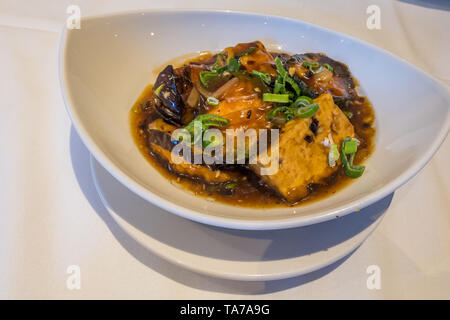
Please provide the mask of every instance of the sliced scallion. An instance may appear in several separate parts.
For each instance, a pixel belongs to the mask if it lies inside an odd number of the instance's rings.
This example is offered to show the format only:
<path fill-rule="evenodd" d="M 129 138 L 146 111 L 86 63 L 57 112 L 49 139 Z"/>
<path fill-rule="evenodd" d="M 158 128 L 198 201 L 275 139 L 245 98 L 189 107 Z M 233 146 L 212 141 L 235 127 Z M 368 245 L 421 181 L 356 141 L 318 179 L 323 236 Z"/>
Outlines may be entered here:
<path fill-rule="evenodd" d="M 285 91 L 286 93 L 285 86 L 284 78 L 280 76 L 279 75 L 275 81 L 274 88 L 274 92 L 272 92 L 276 94 L 283 93 L 284 95 Z"/>
<path fill-rule="evenodd" d="M 203 71 L 199 73 L 200 80 L 203 85 L 203 86 L 208 87 L 208 84 L 210 80 L 218 76 L 219 75 L 218 72 L 214 71 Z"/>
<path fill-rule="evenodd" d="M 155 89 L 154 92 L 155 95 L 158 96 L 164 86 L 164 84 L 159 85 L 161 86 L 157 86 L 159 87 Z"/>
<path fill-rule="evenodd" d="M 319 109 L 319 104 L 318 106 L 317 102 L 306 107 L 302 107 L 297 109 L 296 115 L 297 115 L 301 118 L 307 118 L 313 116 Z"/>
<path fill-rule="evenodd" d="M 233 181 L 226 183 L 225 188 L 226 189 L 231 190 L 236 188 L 237 187 L 237 183 Z"/>
<path fill-rule="evenodd" d="M 328 156 L 328 163 L 330 167 L 334 167 L 335 166 L 337 161 L 339 158 L 339 153 L 338 148 L 336 144 L 331 144 Z"/>
<path fill-rule="evenodd" d="M 290 107 L 299 107 L 304 106 L 304 107 L 309 105 L 312 104 L 312 99 L 310 97 L 304 96 L 300 96 L 292 103 Z"/>
<path fill-rule="evenodd" d="M 341 146 L 340 154 L 342 163 L 344 168 L 344 171 L 346 175 L 352 178 L 356 178 L 360 177 L 363 173 L 365 169 L 365 166 L 357 166 L 353 165 L 354 155 L 355 157 L 356 151 L 355 153 L 351 153 L 349 159 L 347 159 L 347 154 L 345 153 L 346 145 L 347 143 L 352 142 L 357 142 L 353 140 L 349 137 L 346 137 L 342 143 Z"/>
<path fill-rule="evenodd" d="M 320 73 L 323 69 L 323 67 L 317 62 L 303 61 L 302 65 L 307 68 L 314 74 Z"/>
<path fill-rule="evenodd" d="M 275 62 L 276 67 L 278 72 L 281 77 L 284 77 L 289 74 L 288 73 L 284 68 L 284 67 L 279 57 L 276 57 Z"/>
<path fill-rule="evenodd" d="M 239 57 L 252 54 L 256 49 L 256 47 L 252 47 L 240 53 L 235 55 L 235 57 Z"/>
<path fill-rule="evenodd" d="M 266 114 L 266 119 L 270 121 L 274 119 L 278 114 L 282 113 L 286 113 L 289 109 L 288 107 L 284 106 L 280 107 L 277 107 L 273 109 Z"/>
<path fill-rule="evenodd" d="M 263 96 L 263 101 L 270 102 L 284 103 L 288 103 L 290 101 L 289 98 L 289 94 L 280 94 L 264 93 Z"/>
<path fill-rule="evenodd" d="M 292 88 L 295 91 L 296 95 L 300 95 L 301 93 L 301 91 L 298 85 L 295 81 L 295 80 L 291 78 L 287 73 L 284 77 L 285 82 L 289 83 Z"/>
<path fill-rule="evenodd" d="M 349 119 L 351 119 L 353 117 L 353 113 L 349 111 L 343 111 L 344 115 Z"/>
<path fill-rule="evenodd" d="M 210 105 L 215 106 L 219 105 L 219 100 L 217 98 L 213 97 L 208 97 L 206 101 L 207 104 Z"/>
<path fill-rule="evenodd" d="M 322 65 L 324 66 L 323 67 L 332 72 L 333 72 L 333 68 L 328 64 L 326 63 Z"/>
<path fill-rule="evenodd" d="M 240 63 L 237 59 L 233 58 L 230 58 L 228 64 L 228 70 L 231 72 L 235 72 L 239 71 L 240 67 Z"/>
<path fill-rule="evenodd" d="M 218 54 L 215 62 L 212 66 L 212 69 L 217 72 L 220 73 L 221 73 L 227 69 L 227 66 L 225 65 L 219 67 L 219 58 L 222 58 L 224 62 L 225 60 L 226 62 L 226 58 L 222 53 Z"/>
<path fill-rule="evenodd" d="M 356 153 L 358 145 L 357 141 L 353 140 L 349 141 L 348 140 L 345 144 L 344 151 L 345 154 L 351 154 Z"/>
<path fill-rule="evenodd" d="M 252 73 L 257 76 L 265 83 L 269 85 L 270 85 L 271 81 L 271 78 L 269 74 L 265 72 L 260 72 L 254 69 Z"/>

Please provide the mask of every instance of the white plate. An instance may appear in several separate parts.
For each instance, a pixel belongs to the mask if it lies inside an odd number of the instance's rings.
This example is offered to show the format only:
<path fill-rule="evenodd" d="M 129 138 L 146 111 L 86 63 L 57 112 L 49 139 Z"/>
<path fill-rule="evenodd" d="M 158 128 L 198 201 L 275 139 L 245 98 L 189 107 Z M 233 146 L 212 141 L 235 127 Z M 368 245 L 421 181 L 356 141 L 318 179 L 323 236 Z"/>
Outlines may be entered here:
<path fill-rule="evenodd" d="M 95 159 L 91 156 L 91 170 L 95 185 L 102 201 L 109 213 L 123 230 L 142 246 L 164 259 L 195 272 L 221 278 L 253 281 L 274 280 L 292 277 L 315 271 L 341 259 L 357 248 L 378 225 L 392 198 L 392 194 L 355 214 L 331 221 L 304 227 L 281 230 L 256 231 L 233 230 L 207 226 L 171 214 L 141 198 L 129 190 L 107 172 Z"/>
<path fill-rule="evenodd" d="M 80 30 L 63 31 L 60 54 L 60 73 L 65 102 L 75 128 L 89 150 L 108 171 L 131 190 L 165 210 L 196 221 L 223 227 L 245 229 L 278 229 L 307 225 L 333 219 L 369 205 L 387 196 L 413 176 L 429 161 L 447 134 L 450 120 L 448 88 L 413 66 L 387 52 L 348 36 L 306 23 L 280 17 L 219 11 L 144 11 L 93 17 L 82 20 Z M 135 145 L 130 133 L 128 114 L 130 108 L 145 86 L 153 82 L 156 76 L 152 71 L 172 58 L 199 50 L 217 50 L 241 42 L 257 40 L 262 40 L 269 48 L 298 53 L 309 51 L 326 53 L 331 57 L 347 64 L 374 105 L 377 118 L 376 151 L 366 163 L 367 169 L 363 176 L 349 186 L 328 198 L 295 208 L 291 207 L 261 210 L 234 207 L 200 198 L 175 186 L 148 164 Z"/>

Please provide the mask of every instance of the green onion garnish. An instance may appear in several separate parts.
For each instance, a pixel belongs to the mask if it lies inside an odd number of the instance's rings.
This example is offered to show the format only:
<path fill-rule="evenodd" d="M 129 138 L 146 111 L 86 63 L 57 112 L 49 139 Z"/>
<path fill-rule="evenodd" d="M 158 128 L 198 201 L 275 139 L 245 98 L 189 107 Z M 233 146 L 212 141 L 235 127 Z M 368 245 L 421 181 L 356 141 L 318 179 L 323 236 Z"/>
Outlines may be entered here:
<path fill-rule="evenodd" d="M 280 106 L 282 107 L 277 107 L 273 109 L 266 114 L 266 119 L 269 121 L 273 120 L 273 118 L 277 116 L 280 113 L 285 113 L 285 114 L 291 110 L 295 110 L 285 106 Z"/>
<path fill-rule="evenodd" d="M 348 159 L 347 160 L 347 155 L 345 152 L 346 148 L 346 144 L 350 143 L 351 142 L 355 142 L 357 146 L 357 142 L 353 140 L 349 137 L 346 137 L 342 143 L 341 146 L 340 154 L 342 161 L 344 169 L 344 171 L 346 175 L 352 178 L 356 178 L 360 177 L 363 173 L 365 169 L 365 166 L 357 166 L 353 165 L 353 162 L 356 151 L 355 149 L 355 152 L 350 154 L 350 158 Z"/>
<path fill-rule="evenodd" d="M 269 85 L 270 85 L 271 81 L 271 78 L 269 74 L 265 72 L 260 72 L 255 70 L 254 69 L 252 73 L 257 76 L 265 83 Z"/>
<path fill-rule="evenodd" d="M 328 163 L 330 167 L 334 167 L 335 166 L 337 161 L 339 158 L 339 153 L 338 148 L 336 144 L 331 144 L 328 156 Z"/>
<path fill-rule="evenodd" d="M 201 123 L 202 130 L 206 130 L 213 126 L 216 127 L 225 127 L 229 125 L 229 120 L 225 118 L 216 115 L 208 114 L 203 114 L 198 116 L 187 125 L 186 125 L 185 129 L 191 133 L 192 135 L 194 132 L 195 123 Z"/>
<path fill-rule="evenodd" d="M 208 87 L 208 81 L 218 76 L 219 75 L 218 72 L 214 71 L 203 71 L 199 73 L 200 80 L 203 85 L 203 86 Z"/>
<path fill-rule="evenodd" d="M 204 148 L 208 147 L 208 146 L 212 148 L 223 144 L 223 138 L 218 138 L 217 141 L 215 136 L 213 136 L 212 135 L 211 140 L 203 140 L 203 146 Z"/>
<path fill-rule="evenodd" d="M 333 68 L 328 64 L 326 63 L 322 65 L 324 66 L 323 67 L 332 72 L 333 72 Z"/>
<path fill-rule="evenodd" d="M 203 114 L 198 116 L 187 125 L 183 128 L 188 131 L 192 138 L 196 138 L 195 131 L 201 131 L 197 137 L 203 137 L 203 132 L 212 127 L 225 127 L 229 125 L 229 120 L 225 118 L 216 115 L 208 114 Z M 204 147 L 208 145 L 214 141 L 207 141 L 203 143 Z M 193 139 L 191 141 L 194 145 L 197 141 Z"/>
<path fill-rule="evenodd" d="M 351 119 L 353 117 L 353 113 L 349 111 L 343 111 L 344 115 L 349 119 Z"/>
<path fill-rule="evenodd" d="M 276 57 L 275 62 L 276 67 L 278 72 L 281 77 L 284 77 L 289 74 L 288 73 L 284 68 L 284 67 L 279 57 Z"/>
<path fill-rule="evenodd" d="M 295 80 L 290 77 L 286 74 L 284 78 L 285 82 L 289 83 L 290 85 L 294 90 L 297 96 L 301 94 L 301 91 L 298 85 Z"/>
<path fill-rule="evenodd" d="M 230 58 L 228 65 L 228 70 L 231 72 L 235 72 L 239 71 L 240 67 L 240 63 L 237 59 L 233 58 Z"/>
<path fill-rule="evenodd" d="M 209 127 L 213 126 L 220 127 L 225 127 L 229 125 L 229 120 L 223 117 L 211 114 L 203 114 L 198 116 L 193 120 L 196 121 L 201 121 L 203 127 Z"/>
<path fill-rule="evenodd" d="M 280 94 L 264 93 L 263 96 L 263 101 L 270 102 L 284 103 L 288 103 L 290 101 L 289 98 L 289 94 Z"/>
<path fill-rule="evenodd" d="M 313 103 L 313 101 L 310 97 L 304 96 L 300 96 L 292 103 L 290 107 L 301 107 L 301 106 L 305 107 Z"/>
<path fill-rule="evenodd" d="M 275 81 L 274 88 L 274 93 L 276 94 L 280 93 L 284 93 L 286 92 L 285 87 L 285 82 L 283 77 L 280 76 L 279 75 Z"/>
<path fill-rule="evenodd" d="M 225 65 L 218 67 L 219 61 L 219 57 L 220 57 L 224 60 L 222 61 L 226 61 L 226 57 L 222 54 L 220 54 L 222 53 L 218 54 L 215 63 L 212 65 L 212 69 L 219 73 L 221 73 L 227 69 L 227 66 Z"/>
<path fill-rule="evenodd" d="M 301 118 L 307 118 L 313 116 L 319 109 L 319 104 L 318 106 L 317 102 L 306 107 L 302 107 L 297 109 L 296 115 L 297 115 Z"/>
<path fill-rule="evenodd" d="M 239 57 L 252 54 L 256 49 L 256 47 L 253 47 L 240 53 L 235 55 L 235 57 L 236 57 L 240 58 Z"/>
<path fill-rule="evenodd" d="M 284 93 L 286 89 L 282 87 L 284 87 L 286 82 L 289 83 L 292 88 L 295 91 L 296 95 L 300 95 L 301 91 L 298 85 L 295 80 L 290 77 L 288 72 L 285 69 L 279 57 L 278 56 L 275 60 L 275 64 L 280 77 L 282 78 L 282 81 L 278 81 L 278 87 L 276 83 L 274 93 L 278 93 L 279 92 Z"/>
<path fill-rule="evenodd" d="M 235 189 L 237 187 L 237 183 L 232 181 L 233 182 L 228 182 L 225 186 L 225 188 L 230 190 L 231 189 Z"/>
<path fill-rule="evenodd" d="M 219 105 L 219 100 L 217 98 L 213 97 L 208 97 L 206 101 L 207 104 L 210 105 L 216 106 Z"/>
<path fill-rule="evenodd" d="M 320 73 L 323 69 L 323 67 L 317 62 L 315 62 L 303 61 L 302 65 L 307 68 L 314 74 Z M 316 69 L 318 70 L 313 70 Z"/>
<path fill-rule="evenodd" d="M 349 141 L 348 140 L 345 144 L 344 153 L 347 154 L 351 154 L 356 153 L 358 145 L 357 141 L 353 140 Z"/>
<path fill-rule="evenodd" d="M 157 86 L 159 87 L 155 89 L 154 92 L 155 95 L 158 96 L 164 86 L 164 84 L 159 85 L 161 86 Z"/>
<path fill-rule="evenodd" d="M 309 69 L 313 68 L 317 68 L 321 65 L 317 62 L 303 61 L 302 65 L 307 68 Z"/>

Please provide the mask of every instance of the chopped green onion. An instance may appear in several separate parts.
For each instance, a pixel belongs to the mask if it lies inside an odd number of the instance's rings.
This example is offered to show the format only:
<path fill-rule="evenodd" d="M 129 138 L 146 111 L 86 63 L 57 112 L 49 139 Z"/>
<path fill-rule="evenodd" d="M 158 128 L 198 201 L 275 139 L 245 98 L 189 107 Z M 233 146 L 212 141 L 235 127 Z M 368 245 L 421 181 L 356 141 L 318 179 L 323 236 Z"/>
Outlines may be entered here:
<path fill-rule="evenodd" d="M 205 148 L 209 146 L 210 147 L 215 147 L 220 145 L 223 144 L 223 138 L 220 138 L 216 140 L 216 137 L 212 135 L 211 140 L 203 140 L 203 147 Z"/>
<path fill-rule="evenodd" d="M 280 107 L 277 107 L 273 109 L 266 114 L 266 119 L 270 121 L 280 113 L 286 113 L 289 109 L 288 107 L 284 106 Z"/>
<path fill-rule="evenodd" d="M 219 100 L 217 98 L 213 97 L 208 97 L 206 101 L 207 104 L 210 105 L 216 106 L 219 105 Z"/>
<path fill-rule="evenodd" d="M 338 148 L 336 144 L 331 144 L 328 156 L 328 163 L 330 167 L 334 167 L 335 166 L 337 161 L 339 158 L 339 153 Z"/>
<path fill-rule="evenodd" d="M 284 87 L 286 82 L 289 83 L 294 90 L 296 94 L 296 95 L 300 95 L 301 91 L 298 85 L 295 80 L 290 77 L 288 72 L 285 69 L 279 57 L 278 56 L 275 60 L 275 64 L 280 77 L 282 78 L 282 83 L 280 80 L 278 86 L 276 85 L 274 92 L 274 93 L 278 93 L 279 92 L 284 93 L 283 90 L 285 91 Z"/>
<path fill-rule="evenodd" d="M 333 72 L 333 68 L 328 64 L 326 63 L 322 65 L 324 66 L 323 67 L 332 72 Z"/>
<path fill-rule="evenodd" d="M 198 116 L 187 125 L 183 128 L 188 131 L 192 138 L 199 137 L 203 137 L 203 132 L 212 127 L 225 127 L 229 125 L 229 120 L 225 118 L 218 116 L 210 114 L 203 114 Z M 204 148 L 215 141 L 203 141 Z M 192 143 L 194 144 L 199 140 L 191 139 Z M 196 135 L 195 132 L 200 133 Z M 184 141 L 184 137 L 180 136 L 182 137 Z"/>
<path fill-rule="evenodd" d="M 200 80 L 203 85 L 203 86 L 208 87 L 208 84 L 210 80 L 218 76 L 219 75 L 218 72 L 214 71 L 203 71 L 199 73 Z"/>
<path fill-rule="evenodd" d="M 157 90 L 154 90 L 154 94 L 157 96 L 158 96 L 164 86 L 164 84 L 159 85 L 161 86 L 157 86 L 159 87 L 155 89 Z"/>
<path fill-rule="evenodd" d="M 313 102 L 311 98 L 306 96 L 300 96 L 289 106 L 292 107 L 296 107 L 296 108 L 301 106 L 305 107 L 309 105 Z"/>
<path fill-rule="evenodd" d="M 298 85 L 295 81 L 295 80 L 291 78 L 287 73 L 284 78 L 285 82 L 289 83 L 294 90 L 297 96 L 301 94 L 301 91 Z"/>
<path fill-rule="evenodd" d="M 240 67 L 240 63 L 237 59 L 233 58 L 230 58 L 228 64 L 228 69 L 230 72 L 234 72 L 239 71 Z"/>
<path fill-rule="evenodd" d="M 323 67 L 317 62 L 315 62 L 303 61 L 302 65 L 307 68 L 314 74 L 320 73 L 323 69 Z M 313 69 L 317 69 L 318 70 L 313 70 Z"/>
<path fill-rule="evenodd" d="M 225 118 L 216 115 L 208 114 L 203 114 L 198 116 L 187 125 L 186 124 L 185 129 L 189 131 L 192 134 L 194 134 L 195 123 L 201 123 L 201 126 L 202 130 L 206 130 L 213 126 L 216 127 L 225 127 L 229 125 L 229 120 Z"/>
<path fill-rule="evenodd" d="M 276 57 L 275 62 L 276 67 L 278 72 L 280 76 L 284 78 L 288 73 L 284 68 L 284 67 L 279 57 Z"/>
<path fill-rule="evenodd" d="M 275 95 L 276 94 L 281 93 L 286 93 L 285 86 L 284 78 L 280 76 L 279 75 L 275 81 L 274 90 Z"/>
<path fill-rule="evenodd" d="M 313 116 L 319 109 L 319 104 L 318 106 L 317 102 L 306 107 L 302 107 L 297 109 L 296 115 L 297 115 L 301 118 L 307 118 Z"/>
<path fill-rule="evenodd" d="M 229 120 L 223 117 L 211 114 L 203 114 L 198 116 L 193 120 L 196 121 L 201 121 L 204 126 L 211 126 L 224 127 L 229 125 Z"/>
<path fill-rule="evenodd" d="M 345 152 L 346 147 L 345 149 L 347 143 L 355 141 L 350 138 L 351 137 L 346 137 L 342 143 L 340 152 L 345 174 L 352 178 L 356 178 L 360 177 L 363 173 L 365 169 L 365 166 L 357 166 L 353 165 L 354 155 L 355 157 L 356 152 L 350 154 L 350 158 L 348 159 L 347 160 L 347 155 Z"/>
<path fill-rule="evenodd" d="M 249 48 L 249 49 L 244 51 L 240 53 L 235 55 L 235 57 L 239 57 L 252 54 L 256 49 L 256 47 L 251 47 L 253 48 Z"/>
<path fill-rule="evenodd" d="M 263 96 L 263 101 L 270 102 L 287 103 L 290 101 L 289 98 L 289 94 L 280 94 L 264 93 Z"/>
<path fill-rule="evenodd" d="M 353 140 L 352 140 L 345 143 L 344 152 L 346 154 L 351 154 L 356 153 L 358 145 L 357 141 Z"/>
<path fill-rule="evenodd" d="M 313 74 L 317 74 L 323 71 L 323 67 L 321 66 L 316 70 L 310 70 Z"/>
<path fill-rule="evenodd" d="M 265 72 L 260 72 L 255 70 L 254 69 L 252 73 L 257 76 L 265 83 L 269 85 L 270 85 L 271 81 L 271 78 L 269 74 Z"/>
<path fill-rule="evenodd" d="M 215 62 L 212 66 L 212 69 L 219 73 L 221 73 L 227 69 L 227 66 L 225 65 L 218 67 L 219 61 L 219 57 L 220 57 L 225 61 L 226 61 L 226 57 L 222 54 L 218 54 Z"/>
<path fill-rule="evenodd" d="M 349 111 L 343 111 L 344 115 L 349 119 L 351 119 L 353 117 L 353 113 Z"/>
<path fill-rule="evenodd" d="M 303 61 L 302 65 L 307 68 L 309 69 L 313 68 L 317 68 L 321 65 L 317 62 Z"/>
<path fill-rule="evenodd" d="M 237 183 L 232 181 L 233 182 L 228 182 L 225 186 L 226 189 L 235 189 L 237 187 Z"/>

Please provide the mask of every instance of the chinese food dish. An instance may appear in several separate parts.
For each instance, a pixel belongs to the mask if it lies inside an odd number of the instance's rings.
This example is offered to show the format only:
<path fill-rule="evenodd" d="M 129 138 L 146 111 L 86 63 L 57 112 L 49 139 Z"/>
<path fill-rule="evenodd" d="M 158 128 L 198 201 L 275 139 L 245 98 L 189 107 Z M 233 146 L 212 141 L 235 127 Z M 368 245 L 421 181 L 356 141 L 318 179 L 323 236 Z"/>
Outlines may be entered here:
<path fill-rule="evenodd" d="M 235 205 L 254 207 L 292 206 L 322 198 L 336 192 L 354 179 L 362 177 L 365 169 L 362 162 L 369 157 L 374 147 L 374 111 L 368 99 L 358 94 L 357 89 L 358 84 L 345 64 L 334 60 L 322 53 L 291 54 L 268 51 L 260 41 L 242 43 L 216 54 L 205 52 L 179 65 L 168 65 L 163 67 L 154 84 L 146 88 L 130 112 L 131 130 L 137 146 L 148 161 L 170 180 L 200 196 Z M 228 140 L 228 132 L 249 132 L 256 131 L 254 139 L 248 138 L 243 149 Z M 212 158 L 222 160 L 211 163 L 200 157 L 200 162 L 193 162 L 194 154 L 211 151 Z M 178 146 L 185 146 L 184 153 L 176 152 L 182 159 L 191 161 L 175 161 L 172 152 Z M 222 150 L 237 151 L 230 163 Z M 209 128 L 224 134 L 224 138 L 208 135 Z M 264 130 L 267 132 L 267 144 L 261 148 Z M 260 146 L 255 157 L 252 152 L 252 143 Z M 267 170 L 275 164 L 275 170 Z"/>

